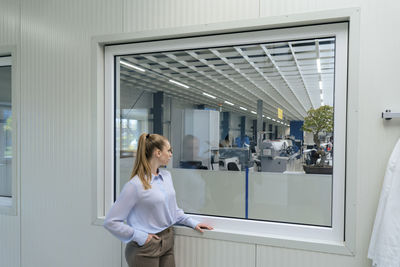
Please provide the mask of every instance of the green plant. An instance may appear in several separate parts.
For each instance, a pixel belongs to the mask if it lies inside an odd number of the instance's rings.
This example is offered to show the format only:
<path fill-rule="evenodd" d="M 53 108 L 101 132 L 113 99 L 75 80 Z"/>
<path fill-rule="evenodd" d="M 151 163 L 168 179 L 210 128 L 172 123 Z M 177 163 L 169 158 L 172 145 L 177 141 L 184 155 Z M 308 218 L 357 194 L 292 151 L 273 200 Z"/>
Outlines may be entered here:
<path fill-rule="evenodd" d="M 313 140 L 319 150 L 320 146 L 320 141 L 318 135 L 322 132 L 333 132 L 333 107 L 328 105 L 324 105 L 316 109 L 311 108 L 307 113 L 307 117 L 304 118 L 304 123 L 301 129 L 306 132 L 311 132 L 313 135 Z"/>

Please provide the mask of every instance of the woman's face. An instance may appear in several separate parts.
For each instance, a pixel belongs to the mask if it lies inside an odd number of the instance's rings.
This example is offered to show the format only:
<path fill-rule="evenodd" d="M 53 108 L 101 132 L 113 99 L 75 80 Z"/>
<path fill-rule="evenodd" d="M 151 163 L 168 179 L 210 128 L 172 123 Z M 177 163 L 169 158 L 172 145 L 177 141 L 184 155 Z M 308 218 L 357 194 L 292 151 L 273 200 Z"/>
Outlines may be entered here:
<path fill-rule="evenodd" d="M 172 156 L 172 150 L 169 142 L 167 141 L 166 141 L 164 146 L 159 155 L 159 159 L 160 163 L 161 166 L 165 166 L 167 165 L 169 161 Z"/>

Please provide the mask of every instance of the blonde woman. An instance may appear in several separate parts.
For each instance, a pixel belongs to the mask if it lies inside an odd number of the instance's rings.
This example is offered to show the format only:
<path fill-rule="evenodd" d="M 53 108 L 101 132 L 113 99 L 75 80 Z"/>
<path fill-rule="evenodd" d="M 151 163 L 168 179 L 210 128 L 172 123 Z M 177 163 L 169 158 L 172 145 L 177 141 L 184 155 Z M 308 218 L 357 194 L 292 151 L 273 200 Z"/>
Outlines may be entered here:
<path fill-rule="evenodd" d="M 204 228 L 212 231 L 212 227 L 204 223 L 199 223 L 188 216 L 177 206 L 174 187 L 172 182 L 171 175 L 168 171 L 158 168 L 167 165 L 172 155 L 172 150 L 169 141 L 161 135 L 144 133 L 139 138 L 137 154 L 130 181 L 126 183 L 119 196 L 106 216 L 104 227 L 120 240 L 127 244 L 125 252 L 126 261 L 130 267 L 175 267 L 174 252 L 174 239 L 172 225 L 177 224 L 184 224 L 202 233 Z"/>

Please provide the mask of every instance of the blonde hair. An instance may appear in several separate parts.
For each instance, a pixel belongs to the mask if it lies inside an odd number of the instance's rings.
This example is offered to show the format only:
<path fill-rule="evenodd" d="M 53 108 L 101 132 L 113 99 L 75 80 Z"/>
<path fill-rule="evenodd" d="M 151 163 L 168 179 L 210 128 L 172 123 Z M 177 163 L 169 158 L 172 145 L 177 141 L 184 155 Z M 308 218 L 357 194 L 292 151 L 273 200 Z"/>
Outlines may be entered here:
<path fill-rule="evenodd" d="M 163 136 L 156 134 L 149 134 L 143 133 L 139 138 L 137 153 L 133 169 L 130 178 L 131 179 L 137 175 L 141 181 L 143 185 L 145 190 L 150 189 L 151 187 L 150 183 L 152 176 L 151 171 L 150 160 L 152 156 L 155 149 L 160 149 L 161 151 L 166 144 L 167 139 Z"/>

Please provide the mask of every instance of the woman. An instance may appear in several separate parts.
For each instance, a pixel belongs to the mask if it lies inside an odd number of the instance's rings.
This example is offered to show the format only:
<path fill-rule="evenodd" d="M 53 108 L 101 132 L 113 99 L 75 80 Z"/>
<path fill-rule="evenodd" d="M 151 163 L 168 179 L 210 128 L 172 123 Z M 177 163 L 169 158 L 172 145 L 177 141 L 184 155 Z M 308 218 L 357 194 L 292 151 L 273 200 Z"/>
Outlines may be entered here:
<path fill-rule="evenodd" d="M 167 139 L 159 134 L 144 134 L 140 135 L 138 146 L 137 155 L 130 181 L 126 183 L 119 196 L 106 216 L 104 227 L 120 240 L 126 243 L 125 257 L 129 266 L 142 267 L 170 267 L 175 266 L 173 247 L 174 243 L 173 230 L 172 226 L 177 223 L 189 226 L 200 232 L 204 229 L 213 230 L 211 226 L 193 220 L 177 207 L 174 188 L 169 171 L 159 169 L 160 166 L 166 166 L 172 155 L 172 150 Z M 126 219 L 127 224 L 123 223 Z"/>

